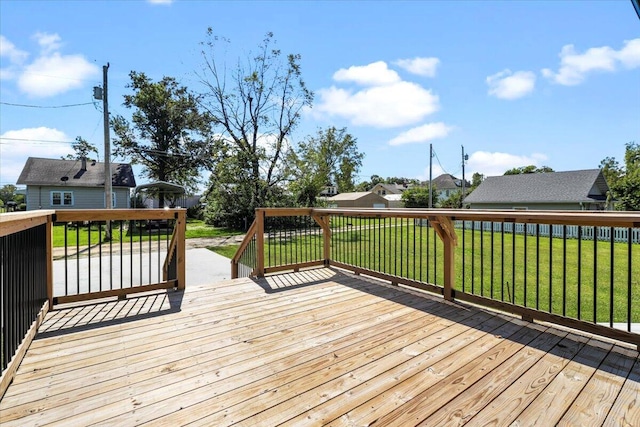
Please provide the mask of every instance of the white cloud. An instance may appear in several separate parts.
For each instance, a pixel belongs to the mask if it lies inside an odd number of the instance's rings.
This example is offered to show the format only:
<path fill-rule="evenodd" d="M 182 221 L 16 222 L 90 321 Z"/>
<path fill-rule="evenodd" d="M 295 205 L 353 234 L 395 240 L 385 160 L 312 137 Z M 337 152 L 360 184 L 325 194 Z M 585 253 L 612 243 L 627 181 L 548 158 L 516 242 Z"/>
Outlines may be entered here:
<path fill-rule="evenodd" d="M 34 97 L 48 97 L 83 87 L 87 84 L 85 80 L 99 75 L 99 68 L 95 65 L 89 62 L 81 55 L 62 55 L 58 52 L 55 52 L 50 55 L 38 57 L 34 62 L 25 67 L 23 72 L 18 79 L 18 86 L 22 92 Z"/>
<path fill-rule="evenodd" d="M 174 0 L 147 0 L 148 3 L 155 4 L 159 4 L 168 5 L 172 3 L 173 3 Z"/>
<path fill-rule="evenodd" d="M 542 166 L 541 162 L 547 159 L 546 155 L 538 153 L 534 153 L 530 155 L 518 155 L 500 152 L 495 152 L 477 151 L 470 155 L 467 165 L 468 176 L 470 177 L 473 173 L 477 172 L 485 176 L 497 176 L 502 175 L 508 170 L 517 167 L 531 165 Z"/>
<path fill-rule="evenodd" d="M 313 110 L 317 112 L 349 119 L 354 125 L 384 128 L 403 126 L 416 123 L 439 109 L 439 98 L 430 91 L 414 83 L 401 81 L 390 85 L 377 86 L 354 92 L 350 90 L 333 87 L 316 91 L 321 100 Z"/>
<path fill-rule="evenodd" d="M 616 57 L 625 67 L 630 68 L 636 68 L 640 67 L 640 38 L 629 40 L 624 42 L 625 44 L 623 48 L 617 53 Z"/>
<path fill-rule="evenodd" d="M 415 143 L 426 142 L 434 139 L 443 138 L 447 136 L 453 128 L 448 126 L 441 122 L 431 123 L 410 129 L 407 131 L 403 132 L 389 141 L 389 144 L 393 146 L 411 143 Z"/>
<path fill-rule="evenodd" d="M 411 59 L 401 59 L 393 63 L 409 72 L 418 75 L 426 77 L 435 77 L 437 68 L 440 62 L 439 58 L 431 57 L 418 57 Z"/>
<path fill-rule="evenodd" d="M 27 128 L 16 130 L 10 130 L 0 135 L 0 184 L 3 185 L 7 183 L 15 184 L 16 181 L 25 164 L 28 157 L 36 157 L 57 158 L 73 153 L 70 142 L 70 138 L 63 132 L 55 128 L 41 127 L 37 128 Z"/>
<path fill-rule="evenodd" d="M 18 48 L 4 36 L 0 35 L 0 57 L 7 58 L 9 65 L 2 68 L 0 68 L 0 80 L 7 80 L 14 79 L 17 75 L 19 68 L 29 56 L 28 52 L 23 51 Z"/>
<path fill-rule="evenodd" d="M 33 37 L 37 42 L 40 46 L 43 54 L 45 55 L 59 50 L 62 45 L 60 36 L 56 33 L 53 34 L 37 32 Z"/>
<path fill-rule="evenodd" d="M 334 73 L 333 79 L 347 87 L 340 87 L 336 85 L 316 90 L 319 100 L 313 108 L 308 111 L 317 118 L 336 117 L 348 120 L 352 125 L 361 126 L 370 126 L 378 128 L 390 128 L 418 124 L 427 116 L 439 110 L 440 106 L 439 97 L 419 84 L 401 79 L 397 72 L 389 68 L 385 61 L 378 61 L 362 66 L 352 66 L 348 68 L 342 68 Z"/>
<path fill-rule="evenodd" d="M 520 98 L 530 93 L 534 90 L 536 77 L 533 72 L 525 71 L 518 71 L 514 73 L 508 69 L 504 70 L 486 78 L 486 82 L 489 87 L 488 93 L 491 95 L 501 99 L 511 100 Z"/>
<path fill-rule="evenodd" d="M 87 80 L 94 78 L 100 74 L 99 67 L 88 61 L 81 54 L 64 55 L 59 51 L 62 45 L 59 34 L 36 33 L 33 37 L 37 42 L 41 50 L 38 56 L 29 63 L 25 63 L 29 53 L 20 50 L 4 37 L 0 36 L 1 47 L 0 54 L 9 58 L 10 66 L 0 70 L 0 77 L 4 80 L 16 80 L 19 89 L 32 97 L 48 97 L 87 86 Z"/>
<path fill-rule="evenodd" d="M 347 69 L 340 69 L 334 73 L 333 78 L 335 81 L 342 82 L 353 82 L 360 85 L 371 86 L 390 84 L 400 82 L 401 79 L 396 71 L 389 69 L 386 63 L 382 61 L 378 61 L 364 66 L 352 66 Z"/>
<path fill-rule="evenodd" d="M 27 58 L 29 54 L 26 52 L 19 49 L 11 42 L 4 36 L 0 35 L 0 57 L 7 57 L 11 63 L 16 64 L 20 64 L 24 62 Z"/>
<path fill-rule="evenodd" d="M 621 65 L 627 68 L 635 68 L 640 67 L 640 38 L 625 41 L 624 47 L 617 51 L 608 46 L 587 49 L 584 53 L 580 53 L 576 52 L 574 45 L 565 45 L 562 49 L 559 55 L 560 59 L 560 67 L 557 73 L 550 69 L 546 68 L 541 71 L 543 76 L 561 85 L 577 85 L 583 82 L 589 73 L 596 72 L 614 72 L 618 70 Z"/>

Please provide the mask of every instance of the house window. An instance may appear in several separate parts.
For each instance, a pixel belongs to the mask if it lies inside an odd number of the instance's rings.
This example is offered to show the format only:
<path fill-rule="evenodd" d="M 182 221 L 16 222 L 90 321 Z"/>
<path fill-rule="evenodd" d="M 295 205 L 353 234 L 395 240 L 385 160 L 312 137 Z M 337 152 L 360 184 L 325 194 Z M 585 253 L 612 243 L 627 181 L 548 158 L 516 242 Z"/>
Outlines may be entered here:
<path fill-rule="evenodd" d="M 51 191 L 50 196 L 51 194 L 51 206 L 73 206 L 74 204 L 73 192 L 69 191 Z"/>

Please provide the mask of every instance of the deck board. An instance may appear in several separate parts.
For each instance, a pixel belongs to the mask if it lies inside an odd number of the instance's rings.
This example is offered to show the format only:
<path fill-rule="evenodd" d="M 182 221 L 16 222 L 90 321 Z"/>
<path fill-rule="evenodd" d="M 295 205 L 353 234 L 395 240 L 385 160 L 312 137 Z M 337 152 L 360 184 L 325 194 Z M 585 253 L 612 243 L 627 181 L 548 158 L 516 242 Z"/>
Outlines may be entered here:
<path fill-rule="evenodd" d="M 239 279 L 188 288 L 183 292 L 157 292 L 127 299 L 75 304 L 49 313 L 0 405 L 0 425 L 180 425 L 221 426 L 326 425 L 347 426 L 378 425 L 445 425 L 528 424 L 639 425 L 640 363 L 637 351 L 625 344 L 604 342 L 593 337 L 524 321 L 335 270 L 323 268 L 273 276 L 261 280 Z"/>

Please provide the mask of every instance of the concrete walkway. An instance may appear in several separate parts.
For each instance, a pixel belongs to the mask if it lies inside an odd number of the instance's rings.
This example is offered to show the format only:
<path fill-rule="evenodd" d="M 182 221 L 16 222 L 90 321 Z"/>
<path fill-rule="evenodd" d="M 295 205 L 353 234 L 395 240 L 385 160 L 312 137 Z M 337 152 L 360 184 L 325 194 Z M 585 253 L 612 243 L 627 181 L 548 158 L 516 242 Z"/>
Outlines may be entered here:
<path fill-rule="evenodd" d="M 114 253 L 112 257 L 108 255 L 74 258 L 56 260 L 53 264 L 54 280 L 54 296 L 73 295 L 77 294 L 139 285 L 160 282 L 162 274 L 162 266 L 165 256 L 165 252 L 152 251 L 141 254 L 127 254 Z M 229 259 L 207 249 L 195 247 L 186 251 L 186 274 L 187 286 L 191 285 L 210 284 L 229 279 L 231 275 L 231 264 Z"/>

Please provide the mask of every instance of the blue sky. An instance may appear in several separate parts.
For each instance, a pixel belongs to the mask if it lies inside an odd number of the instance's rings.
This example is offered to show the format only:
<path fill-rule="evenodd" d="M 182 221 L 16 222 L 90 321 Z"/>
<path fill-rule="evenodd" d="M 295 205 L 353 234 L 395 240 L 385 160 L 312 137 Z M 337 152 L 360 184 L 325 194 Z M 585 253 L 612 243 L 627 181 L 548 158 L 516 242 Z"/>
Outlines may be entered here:
<path fill-rule="evenodd" d="M 1 0 L 0 7 L 0 185 L 15 182 L 28 156 L 57 157 L 71 153 L 70 142 L 79 135 L 102 148 L 102 113 L 92 102 L 92 87 L 102 83 L 102 66 L 109 62 L 109 103 L 112 114 L 130 114 L 122 105 L 130 70 L 144 72 L 155 80 L 169 75 L 196 91 L 201 89 L 194 74 L 203 64 L 198 50 L 208 27 L 232 41 L 226 58 L 231 62 L 255 49 L 267 32 L 272 31 L 282 52 L 302 54 L 302 76 L 315 95 L 314 105 L 291 138 L 293 144 L 327 126 L 346 127 L 365 154 L 359 180 L 368 180 L 372 174 L 425 179 L 429 176 L 429 143 L 435 148 L 433 177 L 445 171 L 461 177 L 461 145 L 470 157 L 465 168 L 468 179 L 474 171 L 491 177 L 517 165 L 547 165 L 558 171 L 594 168 L 608 155 L 623 160 L 625 142 L 640 141 L 640 22 L 630 1 L 447 1 L 304 2 L 300 1 L 35 1 Z M 69 108 L 27 108 L 7 104 L 21 104 L 45 107 L 90 103 Z"/>

